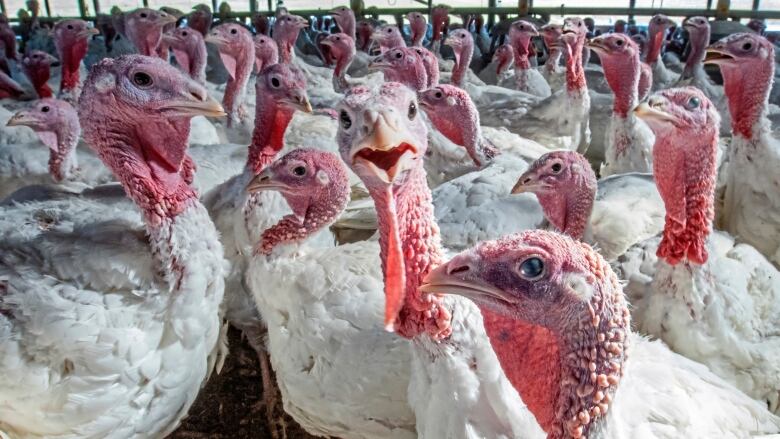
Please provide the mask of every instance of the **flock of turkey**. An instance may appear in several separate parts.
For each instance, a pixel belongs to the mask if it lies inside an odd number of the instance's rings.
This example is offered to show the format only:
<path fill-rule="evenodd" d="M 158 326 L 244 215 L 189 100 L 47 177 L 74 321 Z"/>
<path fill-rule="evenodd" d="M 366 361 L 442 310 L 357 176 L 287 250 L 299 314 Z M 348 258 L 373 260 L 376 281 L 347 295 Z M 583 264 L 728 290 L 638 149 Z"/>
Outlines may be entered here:
<path fill-rule="evenodd" d="M 540 26 L 531 18 L 511 22 L 504 43 L 491 48 L 482 25 L 448 26 L 447 8 L 435 7 L 430 18 L 413 11 L 404 27 L 357 18 L 347 6 L 331 11 L 335 23 L 310 33 L 308 20 L 282 10 L 251 25 L 225 19 L 215 25 L 208 7 L 199 5 L 189 14 L 144 8 L 99 18 L 96 28 L 79 19 L 60 20 L 51 29 L 35 22 L 20 48 L 7 18 L 0 20 L 0 98 L 0 315 L 0 438 L 96 438 L 165 437 L 178 427 L 208 379 L 219 373 L 228 353 L 227 325 L 239 328 L 256 351 L 271 435 L 285 438 L 285 424 L 274 414 L 278 404 L 311 435 L 347 438 L 780 438 L 780 146 L 773 121 L 780 110 L 770 99 L 777 46 L 749 28 L 711 43 L 711 23 L 704 17 L 689 17 L 681 24 L 689 38 L 686 61 L 665 63 L 663 50 L 674 21 L 661 14 L 652 17 L 646 34 L 628 35 L 623 27 L 592 36 L 584 19 L 573 17 Z M 718 69 L 723 86 L 710 80 Z"/>

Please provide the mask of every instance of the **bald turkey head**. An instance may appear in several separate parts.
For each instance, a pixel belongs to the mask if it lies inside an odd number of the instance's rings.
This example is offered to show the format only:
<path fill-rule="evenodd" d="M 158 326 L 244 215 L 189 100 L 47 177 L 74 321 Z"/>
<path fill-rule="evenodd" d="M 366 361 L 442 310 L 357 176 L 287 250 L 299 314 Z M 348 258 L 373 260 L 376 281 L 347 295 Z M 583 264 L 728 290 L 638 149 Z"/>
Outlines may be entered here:
<path fill-rule="evenodd" d="M 411 41 L 413 46 L 422 47 L 423 40 L 427 31 L 427 21 L 424 15 L 419 12 L 409 12 L 406 17 L 409 22 L 409 26 L 411 34 Z"/>
<path fill-rule="evenodd" d="M 50 67 L 59 65 L 59 61 L 48 53 L 36 50 L 26 54 L 22 60 L 22 69 L 33 85 L 39 98 L 45 98 L 52 97 L 53 93 L 51 89 L 48 85 L 48 81 L 50 78 Z"/>
<path fill-rule="evenodd" d="M 406 45 L 402 35 L 398 27 L 394 25 L 383 25 L 372 34 L 372 39 L 378 43 L 380 47 L 380 51 L 383 53 L 391 49 L 398 47 L 405 47 Z"/>
<path fill-rule="evenodd" d="M 163 35 L 163 39 L 173 52 L 179 66 L 194 79 L 202 84 L 205 84 L 205 73 L 207 58 L 207 51 L 204 38 L 200 32 L 188 27 L 175 29 Z"/>
<path fill-rule="evenodd" d="M 60 59 L 62 64 L 62 76 L 60 88 L 60 95 L 66 96 L 75 100 L 79 85 L 79 70 L 80 64 L 87 52 L 89 37 L 98 33 L 97 29 L 88 27 L 86 21 L 75 19 L 70 19 L 57 22 L 54 27 L 54 42 Z"/>
<path fill-rule="evenodd" d="M 500 77 L 514 61 L 514 53 L 513 49 L 511 45 L 507 43 L 500 46 L 496 49 L 492 60 L 496 62 L 496 74 Z"/>
<path fill-rule="evenodd" d="M 278 63 L 278 59 L 279 53 L 277 44 L 272 38 L 262 34 L 259 34 L 254 37 L 255 55 L 255 69 L 258 73 L 268 66 Z"/>
<path fill-rule="evenodd" d="M 452 47 L 455 57 L 455 65 L 453 69 L 451 83 L 459 86 L 463 86 L 465 76 L 471 62 L 473 56 L 474 46 L 474 42 L 472 34 L 464 29 L 456 29 L 451 32 L 444 42 L 444 44 Z"/>
<path fill-rule="evenodd" d="M 284 14 L 277 17 L 273 30 L 273 37 L 279 48 L 279 58 L 281 63 L 291 63 L 293 55 L 293 48 L 298 37 L 300 30 L 308 26 L 307 20 L 300 16 L 289 14 Z"/>
<path fill-rule="evenodd" d="M 164 27 L 177 21 L 175 17 L 162 11 L 158 11 L 147 8 L 139 8 L 125 15 L 124 21 L 127 37 L 133 44 L 140 54 L 148 56 L 158 56 L 157 49 L 161 42 Z"/>
<path fill-rule="evenodd" d="M 356 31 L 356 20 L 354 12 L 348 6 L 340 6 L 331 11 L 335 21 L 342 33 L 345 33 L 354 39 Z"/>
<path fill-rule="evenodd" d="M 640 59 L 640 50 L 633 40 L 624 34 L 618 33 L 601 35 L 589 41 L 588 46 L 599 55 L 606 79 L 615 96 L 612 112 L 624 118 L 634 107 L 638 101 L 638 89 L 641 72 Z"/>
<path fill-rule="evenodd" d="M 422 90 L 426 88 L 428 80 L 425 66 L 421 57 L 414 48 L 398 47 L 387 51 L 373 59 L 369 65 L 369 69 L 382 71 L 386 82 L 399 82 L 415 90 Z"/>

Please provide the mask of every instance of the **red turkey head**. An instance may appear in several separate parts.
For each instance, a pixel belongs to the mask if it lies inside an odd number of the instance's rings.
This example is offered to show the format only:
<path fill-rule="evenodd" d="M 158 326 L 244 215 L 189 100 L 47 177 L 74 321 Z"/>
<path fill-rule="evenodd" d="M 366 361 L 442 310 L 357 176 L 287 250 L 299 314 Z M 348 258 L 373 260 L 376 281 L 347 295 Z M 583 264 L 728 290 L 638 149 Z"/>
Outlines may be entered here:
<path fill-rule="evenodd" d="M 158 11 L 147 8 L 140 8 L 125 15 L 124 21 L 125 25 L 125 32 L 128 38 L 136 48 L 140 54 L 147 56 L 157 56 L 157 48 L 160 44 L 162 37 L 164 27 L 177 21 L 176 17 L 162 11 Z"/>
<path fill-rule="evenodd" d="M 348 6 L 340 6 L 331 11 L 335 21 L 342 33 L 348 34 L 351 38 L 355 38 L 356 30 L 356 21 L 354 13 Z"/>
<path fill-rule="evenodd" d="M 384 53 L 386 51 L 398 47 L 405 47 L 406 45 L 402 35 L 398 27 L 394 25 L 383 25 L 372 34 L 372 39 L 376 41 L 380 47 L 380 51 Z"/>
<path fill-rule="evenodd" d="M 424 38 L 427 31 L 427 21 L 424 15 L 418 12 L 410 12 L 406 16 L 409 22 L 409 26 L 411 33 L 411 41 L 413 46 L 421 46 Z"/>
<path fill-rule="evenodd" d="M 47 82 L 50 78 L 50 67 L 59 65 L 59 61 L 51 55 L 42 51 L 36 50 L 28 53 L 22 60 L 22 69 L 30 80 L 37 93 L 39 98 L 46 98 L 54 96 Z"/>
<path fill-rule="evenodd" d="M 255 66 L 256 72 L 260 72 L 266 67 L 278 63 L 279 50 L 277 44 L 272 38 L 262 34 L 259 34 L 254 37 L 255 55 Z"/>

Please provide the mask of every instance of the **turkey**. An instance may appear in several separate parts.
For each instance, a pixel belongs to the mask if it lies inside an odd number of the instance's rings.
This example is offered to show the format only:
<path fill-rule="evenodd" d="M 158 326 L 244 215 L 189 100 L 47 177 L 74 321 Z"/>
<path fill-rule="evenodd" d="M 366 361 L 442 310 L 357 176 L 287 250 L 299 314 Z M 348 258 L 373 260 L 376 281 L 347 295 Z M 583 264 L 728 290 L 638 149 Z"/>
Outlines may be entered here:
<path fill-rule="evenodd" d="M 751 245 L 736 243 L 734 237 L 722 232 L 712 233 L 718 141 L 719 117 L 715 107 L 699 89 L 690 87 L 669 90 L 652 95 L 649 102 L 636 110 L 656 132 L 654 171 L 658 187 L 666 208 L 666 223 L 660 239 L 655 237 L 632 248 L 617 261 L 629 283 L 625 290 L 634 307 L 633 316 L 639 330 L 663 340 L 675 351 L 710 367 L 713 372 L 778 413 L 780 409 L 780 338 L 776 325 L 780 312 L 780 272 Z"/>
<path fill-rule="evenodd" d="M 61 64 L 61 79 L 58 97 L 74 104 L 77 100 L 80 93 L 80 72 L 81 62 L 87 52 L 89 36 L 99 33 L 97 29 L 88 27 L 86 21 L 75 19 L 57 21 L 54 27 L 54 41 Z"/>
<path fill-rule="evenodd" d="M 191 28 L 184 27 L 175 29 L 173 31 L 163 34 L 162 39 L 171 50 L 176 60 L 177 65 L 194 80 L 204 85 L 206 84 L 206 76 L 207 50 L 203 35 L 199 32 Z"/>
<path fill-rule="evenodd" d="M 780 419 L 699 364 L 672 352 L 659 341 L 650 341 L 632 332 L 629 308 L 618 278 L 604 258 L 586 244 L 554 232 L 535 230 L 485 242 L 456 256 L 427 275 L 421 288 L 424 292 L 452 294 L 473 299 L 484 314 L 487 334 L 504 370 L 550 438 L 602 438 L 758 437 L 780 431 Z M 537 376 L 549 377 L 545 380 L 528 379 Z"/>
<path fill-rule="evenodd" d="M 646 61 L 651 67 L 653 71 L 653 83 L 652 90 L 658 90 L 665 89 L 673 86 L 679 79 L 678 75 L 666 67 L 661 56 L 661 52 L 666 39 L 667 30 L 671 27 L 676 26 L 675 22 L 665 15 L 661 14 L 656 14 L 651 20 L 648 26 L 649 39 L 648 39 Z"/>
<path fill-rule="evenodd" d="M 511 45 L 507 44 L 503 44 L 497 48 L 494 53 L 490 64 L 489 64 L 479 73 L 479 77 L 486 85 L 496 85 L 506 77 L 511 76 L 511 72 L 508 68 L 514 64 L 514 53 Z"/>
<path fill-rule="evenodd" d="M 229 115 L 224 132 L 228 138 L 236 143 L 240 143 L 245 140 L 251 128 L 245 102 L 247 92 L 246 90 L 255 60 L 255 47 L 251 33 L 244 27 L 237 23 L 225 23 L 213 28 L 204 41 L 216 45 L 219 51 L 220 58 L 229 74 L 229 78 L 224 92 L 223 105 Z"/>
<path fill-rule="evenodd" d="M 279 55 L 279 50 L 275 41 L 266 35 L 259 34 L 254 37 L 255 53 L 255 72 L 259 74 L 265 67 L 278 63 Z"/>
<path fill-rule="evenodd" d="M 124 32 L 128 39 L 135 47 L 139 54 L 147 56 L 159 56 L 158 47 L 161 44 L 164 27 L 177 21 L 175 17 L 162 11 L 159 11 L 147 8 L 140 8 L 124 15 Z M 167 60 L 167 53 L 164 59 Z"/>
<path fill-rule="evenodd" d="M 551 88 L 544 76 L 535 68 L 531 67 L 529 58 L 530 52 L 533 48 L 531 40 L 539 34 L 535 26 L 530 22 L 523 20 L 519 20 L 512 23 L 509 33 L 509 39 L 514 51 L 514 78 L 508 78 L 504 81 L 498 83 L 500 85 L 522 91 L 538 97 L 545 98 L 551 95 Z"/>
<path fill-rule="evenodd" d="M 55 66 L 59 66 L 59 61 L 51 55 L 42 51 L 35 50 L 30 52 L 21 59 L 22 70 L 33 86 L 38 98 L 48 98 L 53 97 L 53 92 L 48 83 L 51 75 L 51 67 Z"/>
<path fill-rule="evenodd" d="M 333 90 L 339 93 L 344 93 L 350 88 L 357 85 L 379 85 L 383 80 L 382 75 L 374 74 L 355 79 L 349 78 L 346 76 L 350 66 L 355 58 L 356 50 L 354 41 L 349 35 L 342 33 L 337 33 L 326 36 L 320 44 L 330 47 L 330 54 L 334 58 L 336 63 L 333 75 Z"/>
<path fill-rule="evenodd" d="M 186 145 L 189 118 L 197 114 L 214 115 L 222 112 L 221 105 L 208 97 L 204 88 L 161 60 L 127 55 L 118 59 L 105 59 L 93 67 L 82 92 L 80 117 L 85 139 L 117 177 L 141 211 L 145 228 L 126 221 L 94 222 L 82 210 L 70 230 L 54 229 L 33 239 L 2 240 L 0 255 L 0 310 L 0 381 L 4 407 L 0 415 L 0 428 L 14 437 L 63 437 L 77 435 L 101 437 L 165 436 L 174 430 L 194 400 L 212 367 L 221 323 L 217 313 L 222 296 L 225 265 L 216 230 L 196 195 L 177 173 Z"/>

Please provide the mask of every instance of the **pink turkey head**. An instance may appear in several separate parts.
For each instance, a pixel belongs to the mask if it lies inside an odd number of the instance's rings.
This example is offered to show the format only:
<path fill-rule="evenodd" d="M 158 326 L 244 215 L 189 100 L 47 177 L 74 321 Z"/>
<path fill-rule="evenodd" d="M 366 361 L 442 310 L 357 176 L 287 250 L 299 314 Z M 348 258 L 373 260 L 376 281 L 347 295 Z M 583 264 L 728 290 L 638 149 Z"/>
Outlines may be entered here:
<path fill-rule="evenodd" d="M 125 15 L 125 31 L 129 40 L 132 42 L 140 54 L 148 56 L 157 56 L 157 50 L 162 38 L 163 29 L 166 25 L 175 23 L 177 21 L 175 17 L 164 12 L 146 8 L 139 8 Z"/>
<path fill-rule="evenodd" d="M 530 165 L 528 169 L 519 177 L 518 181 L 512 190 L 513 194 L 528 192 L 534 193 L 538 198 L 547 219 L 556 229 L 577 239 L 582 239 L 590 217 L 597 187 L 596 176 L 587 160 L 580 154 L 575 151 L 553 151 L 542 156 Z"/>
<path fill-rule="evenodd" d="M 465 75 L 471 61 L 474 49 L 474 43 L 473 36 L 465 29 L 453 29 L 443 43 L 453 48 L 455 59 L 455 65 L 453 69 L 453 74 L 452 83 L 461 86 L 465 78 Z"/>
<path fill-rule="evenodd" d="M 47 83 L 50 78 L 50 67 L 59 65 L 59 61 L 54 57 L 47 53 L 39 50 L 34 50 L 27 54 L 22 60 L 22 68 L 24 72 L 30 80 L 37 93 L 39 98 L 47 98 L 53 96 L 52 90 Z"/>
<path fill-rule="evenodd" d="M 8 126 L 28 126 L 38 134 L 39 138 L 50 150 L 49 169 L 54 181 L 58 182 L 69 177 L 76 167 L 75 156 L 75 150 L 80 134 L 80 128 L 77 111 L 70 104 L 64 101 L 50 98 L 45 98 L 36 102 L 31 108 L 18 111 L 8 122 Z"/>
<path fill-rule="evenodd" d="M 525 368 L 506 349 L 523 351 L 526 346 L 502 343 L 502 339 L 521 328 L 525 343 L 533 344 L 538 336 L 535 330 L 543 328 L 552 335 L 551 340 L 559 354 L 529 372 L 543 374 L 553 380 L 553 388 L 548 389 L 554 396 L 533 412 L 539 419 L 542 412 L 555 414 L 552 422 L 546 429 L 550 438 L 586 438 L 596 431 L 607 413 L 621 379 L 630 333 L 630 312 L 616 275 L 600 254 L 587 245 L 564 235 L 542 230 L 532 230 L 481 243 L 458 255 L 428 274 L 421 289 L 425 291 L 459 295 L 473 300 L 494 321 L 485 323 L 489 337 L 503 368 L 524 401 L 537 400 L 539 396 L 526 393 L 528 377 L 514 375 L 513 370 Z M 492 332 L 489 324 L 501 328 Z"/>
<path fill-rule="evenodd" d="M 437 6 L 432 9 L 431 16 L 431 20 L 433 33 L 432 40 L 436 41 L 440 40 L 443 32 L 444 32 L 449 20 L 449 8 L 446 6 Z"/>
<path fill-rule="evenodd" d="M 267 255 L 278 245 L 302 240 L 332 223 L 340 214 L 347 205 L 350 195 L 349 180 L 346 167 L 339 157 L 330 152 L 314 149 L 301 148 L 291 151 L 267 167 L 248 184 L 247 189 L 250 193 L 271 190 L 281 192 L 293 213 L 284 218 L 280 222 L 263 232 L 258 252 Z"/>
<path fill-rule="evenodd" d="M 207 58 L 207 51 L 203 35 L 199 32 L 189 27 L 184 27 L 175 29 L 163 35 L 163 40 L 170 48 L 173 52 L 177 62 L 182 68 L 186 72 L 194 79 L 205 84 L 205 73 Z"/>
<path fill-rule="evenodd" d="M 423 40 L 427 31 L 427 21 L 424 15 L 418 12 L 409 12 L 407 16 L 411 33 L 411 41 L 413 46 L 422 46 Z"/>
<path fill-rule="evenodd" d="M 256 35 L 269 35 L 270 25 L 269 17 L 266 14 L 257 12 L 252 19 L 252 25 L 255 27 Z"/>
<path fill-rule="evenodd" d="M 677 24 L 667 16 L 662 14 L 656 14 L 651 20 L 648 26 L 648 32 L 649 36 L 648 41 L 648 45 L 647 62 L 652 65 L 659 59 L 661 50 L 665 40 L 667 30 Z"/>
<path fill-rule="evenodd" d="M 213 18 L 212 12 L 209 6 L 205 4 L 199 4 L 194 7 L 192 12 L 188 16 L 187 25 L 200 33 L 205 37 L 210 29 Z"/>
<path fill-rule="evenodd" d="M 330 47 L 330 51 L 333 57 L 336 59 L 337 65 L 341 62 L 351 62 L 355 55 L 356 51 L 354 40 L 348 35 L 344 33 L 335 33 L 337 34 L 332 34 L 323 39 L 322 44 Z"/>
<path fill-rule="evenodd" d="M 763 37 L 753 33 L 737 33 L 724 38 L 708 47 L 704 63 L 719 65 L 723 77 L 725 93 L 727 97 L 732 121 L 732 128 L 734 135 L 738 135 L 751 140 L 761 129 L 761 121 L 766 107 L 775 67 L 775 54 L 773 44 Z"/>
<path fill-rule="evenodd" d="M 613 33 L 597 37 L 589 41 L 588 46 L 597 53 L 601 61 L 606 79 L 615 96 L 613 112 L 624 118 L 635 106 L 638 101 L 638 87 L 640 75 L 640 51 L 634 42 L 625 34 Z"/>
<path fill-rule="evenodd" d="M 283 14 L 277 18 L 273 30 L 273 37 L 279 47 L 280 53 L 280 62 L 285 63 L 291 62 L 292 58 L 292 51 L 299 34 L 300 30 L 308 26 L 307 20 L 301 16 L 289 14 Z"/>
<path fill-rule="evenodd" d="M 357 46 L 359 50 L 364 51 L 368 51 L 371 43 L 371 39 L 374 32 L 374 28 L 371 22 L 367 20 L 360 20 L 357 24 L 356 36 L 357 40 Z"/>
<path fill-rule="evenodd" d="M 476 165 L 481 166 L 496 155 L 496 151 L 482 138 L 479 120 L 479 112 L 467 92 L 460 88 L 449 84 L 441 84 L 419 93 L 419 101 L 421 108 L 425 111 L 434 127 L 447 137 L 450 141 L 465 148 Z"/>
<path fill-rule="evenodd" d="M 496 68 L 496 72 L 499 76 L 513 63 L 514 59 L 514 53 L 513 49 L 511 45 L 507 43 L 500 46 L 496 49 L 492 59 L 497 62 Z"/>
<path fill-rule="evenodd" d="M 340 6 L 331 11 L 335 21 L 342 33 L 345 33 L 354 39 L 356 34 L 356 20 L 354 12 L 348 6 Z"/>
<path fill-rule="evenodd" d="M 509 32 L 509 38 L 516 49 L 523 50 L 526 55 L 528 54 L 532 38 L 539 35 L 535 25 L 525 20 L 517 20 L 511 24 Z"/>
<path fill-rule="evenodd" d="M 686 19 L 683 23 L 683 28 L 688 32 L 690 43 L 690 50 L 682 76 L 683 79 L 691 78 L 694 74 L 694 70 L 699 67 L 704 59 L 706 47 L 709 45 L 711 31 L 709 21 L 704 17 L 697 16 Z"/>
<path fill-rule="evenodd" d="M 398 27 L 394 25 L 383 25 L 372 34 L 372 39 L 376 41 L 380 46 L 380 51 L 384 53 L 386 51 L 398 47 L 405 47 L 406 45 L 402 35 Z"/>
<path fill-rule="evenodd" d="M 254 37 L 255 55 L 255 68 L 258 73 L 262 71 L 266 67 L 278 63 L 279 50 L 275 41 L 271 38 L 263 34 L 259 34 Z"/>
<path fill-rule="evenodd" d="M 61 91 L 73 90 L 79 86 L 79 70 L 80 64 L 87 52 L 89 37 L 98 33 L 98 29 L 90 28 L 85 21 L 76 19 L 70 19 L 57 22 L 54 27 L 54 42 L 60 59 L 62 64 L 62 70 Z"/>
<path fill-rule="evenodd" d="M 766 28 L 766 24 L 764 20 L 762 19 L 752 19 L 748 22 L 747 27 L 755 32 L 760 35 L 764 35 Z"/>
<path fill-rule="evenodd" d="M 422 58 L 413 48 L 397 47 L 387 51 L 373 59 L 369 65 L 369 69 L 382 71 L 386 82 L 400 82 L 415 90 L 421 90 L 426 88 L 427 84 L 427 73 Z"/>
<path fill-rule="evenodd" d="M 79 104 L 79 115 L 84 139 L 118 178 L 128 194 L 145 213 L 148 224 L 153 227 L 181 212 L 196 195 L 179 174 L 185 159 L 191 118 L 196 115 L 221 116 L 225 114 L 220 104 L 208 96 L 206 89 L 179 70 L 161 59 L 136 55 L 127 55 L 116 59 L 106 58 L 92 67 L 83 89 Z"/>
<path fill-rule="evenodd" d="M 426 87 L 431 87 L 439 83 L 439 68 L 438 59 L 435 54 L 426 48 L 422 47 L 414 46 L 411 49 L 415 51 L 422 61 L 427 76 Z"/>
<path fill-rule="evenodd" d="M 237 23 L 224 23 L 212 29 L 204 41 L 214 44 L 218 49 L 222 60 L 231 77 L 235 79 L 238 75 L 243 65 L 254 60 L 254 43 L 251 33 L 243 26 Z"/>
<path fill-rule="evenodd" d="M 267 67 L 259 74 L 256 83 L 256 95 L 264 100 L 271 98 L 274 102 L 291 111 L 299 110 L 304 112 L 311 113 L 312 109 L 306 91 L 307 86 L 306 79 L 303 73 L 296 67 L 284 64 L 274 64 Z"/>
<path fill-rule="evenodd" d="M 651 95 L 647 102 L 640 105 L 635 111 L 653 130 L 656 137 L 653 153 L 653 171 L 658 189 L 666 209 L 666 222 L 661 243 L 657 250 L 657 255 L 673 265 L 685 260 L 698 264 L 706 263 L 708 257 L 706 246 L 707 237 L 711 232 L 714 213 L 714 197 L 716 173 L 716 159 L 720 118 L 716 108 L 699 88 L 685 87 L 665 90 Z"/>
<path fill-rule="evenodd" d="M 645 100 L 649 94 L 651 90 L 653 81 L 653 76 L 652 67 L 648 64 L 644 62 L 640 62 L 640 74 L 638 86 L 638 100 L 641 101 Z"/>
<path fill-rule="evenodd" d="M 580 50 L 586 39 L 587 29 L 582 19 L 578 17 L 565 18 L 561 33 L 561 41 L 572 50 L 578 45 L 579 45 Z"/>

